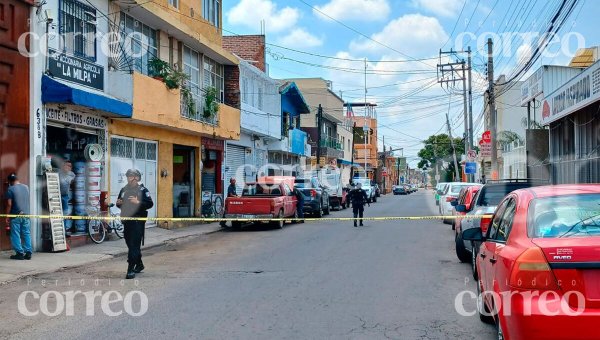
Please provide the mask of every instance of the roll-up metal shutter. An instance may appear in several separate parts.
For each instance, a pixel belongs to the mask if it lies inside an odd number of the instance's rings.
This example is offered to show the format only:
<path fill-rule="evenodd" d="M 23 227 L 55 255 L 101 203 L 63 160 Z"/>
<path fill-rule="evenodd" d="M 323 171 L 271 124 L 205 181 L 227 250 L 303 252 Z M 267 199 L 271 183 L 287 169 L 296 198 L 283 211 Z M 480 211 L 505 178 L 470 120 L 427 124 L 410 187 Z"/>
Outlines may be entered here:
<path fill-rule="evenodd" d="M 225 176 L 225 186 L 228 187 L 230 178 L 235 177 L 237 181 L 236 183 L 237 191 L 238 195 L 241 194 L 244 184 L 245 175 L 244 171 L 245 159 L 245 147 L 229 144 L 227 144 L 226 153 L 226 159 L 225 161 L 227 170 Z M 225 195 L 227 191 L 225 188 Z"/>

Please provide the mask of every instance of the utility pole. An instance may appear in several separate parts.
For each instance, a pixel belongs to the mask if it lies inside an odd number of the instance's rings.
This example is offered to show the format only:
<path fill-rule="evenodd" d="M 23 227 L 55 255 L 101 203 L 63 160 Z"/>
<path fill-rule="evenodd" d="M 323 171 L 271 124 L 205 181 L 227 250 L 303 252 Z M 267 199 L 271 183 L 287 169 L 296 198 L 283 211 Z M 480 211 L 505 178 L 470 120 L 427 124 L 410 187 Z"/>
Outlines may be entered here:
<path fill-rule="evenodd" d="M 492 179 L 498 179 L 497 147 L 496 144 L 496 109 L 495 104 L 494 81 L 493 56 L 493 42 L 491 38 L 488 38 L 488 63 L 487 67 L 488 71 L 488 79 L 489 85 L 488 89 L 489 97 L 490 126 L 491 142 L 491 175 Z"/>
<path fill-rule="evenodd" d="M 356 130 L 356 122 L 354 122 L 353 125 L 353 131 L 352 129 L 353 136 L 351 154 L 351 167 L 350 182 L 352 182 L 354 177 L 354 159 L 355 147 L 354 134 Z"/>
<path fill-rule="evenodd" d="M 473 119 L 472 96 L 472 75 L 471 70 L 472 72 L 471 50 L 470 45 L 467 50 L 468 56 L 468 79 L 469 83 L 468 86 L 469 108 L 469 122 L 468 126 L 469 136 L 469 141 L 470 149 L 474 149 L 473 126 Z"/>
<path fill-rule="evenodd" d="M 460 181 L 460 176 L 457 159 L 455 146 L 454 143 L 452 135 L 451 128 L 449 120 L 449 115 L 450 114 L 446 113 L 446 117 L 448 130 L 450 140 L 453 151 L 453 155 L 455 170 L 455 181 Z"/>
<path fill-rule="evenodd" d="M 318 132 L 317 139 L 317 148 L 316 152 L 317 162 L 317 169 L 320 169 L 321 145 L 322 125 L 322 106 L 320 103 L 318 107 L 317 118 L 317 128 Z"/>
<path fill-rule="evenodd" d="M 469 140 L 468 136 L 469 130 L 468 107 L 467 103 L 468 99 L 466 85 L 466 71 L 465 67 L 466 67 L 464 59 L 461 64 L 462 72 L 463 93 L 464 121 L 464 148 L 465 156 L 470 148 Z"/>
<path fill-rule="evenodd" d="M 365 177 L 369 177 L 367 175 L 367 139 L 369 135 L 369 126 L 367 126 L 367 60 L 365 57 L 364 62 L 364 70 L 365 68 L 364 77 L 364 106 L 365 110 L 364 115 L 364 124 L 363 128 L 364 138 L 364 151 Z"/>

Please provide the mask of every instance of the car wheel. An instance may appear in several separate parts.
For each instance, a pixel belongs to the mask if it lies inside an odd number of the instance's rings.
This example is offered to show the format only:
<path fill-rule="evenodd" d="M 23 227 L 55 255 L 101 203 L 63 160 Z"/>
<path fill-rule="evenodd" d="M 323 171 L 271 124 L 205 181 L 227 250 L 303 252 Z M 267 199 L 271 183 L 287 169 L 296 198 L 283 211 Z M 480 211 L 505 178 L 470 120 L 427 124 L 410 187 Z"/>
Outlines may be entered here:
<path fill-rule="evenodd" d="M 476 262 L 477 256 L 478 255 L 477 251 L 475 247 L 472 242 L 471 261 L 471 266 L 473 278 L 476 280 L 478 280 L 478 274 Z"/>
<path fill-rule="evenodd" d="M 294 212 L 294 214 L 293 218 L 292 223 L 299 223 L 299 217 L 297 208 Z"/>
<path fill-rule="evenodd" d="M 464 263 L 469 262 L 470 259 L 471 261 L 471 256 L 467 250 L 466 249 L 461 234 L 456 234 L 455 241 L 455 246 L 456 254 L 460 262 Z"/>
<path fill-rule="evenodd" d="M 285 221 L 283 219 L 284 217 L 283 210 L 280 210 L 277 218 L 280 220 L 276 221 L 276 224 L 275 224 L 279 229 L 283 229 L 284 227 Z"/>
<path fill-rule="evenodd" d="M 479 282 L 477 282 L 477 308 L 480 320 L 481 321 L 485 323 L 492 324 L 496 323 L 495 322 L 492 316 L 483 299 L 481 288 L 481 286 Z"/>

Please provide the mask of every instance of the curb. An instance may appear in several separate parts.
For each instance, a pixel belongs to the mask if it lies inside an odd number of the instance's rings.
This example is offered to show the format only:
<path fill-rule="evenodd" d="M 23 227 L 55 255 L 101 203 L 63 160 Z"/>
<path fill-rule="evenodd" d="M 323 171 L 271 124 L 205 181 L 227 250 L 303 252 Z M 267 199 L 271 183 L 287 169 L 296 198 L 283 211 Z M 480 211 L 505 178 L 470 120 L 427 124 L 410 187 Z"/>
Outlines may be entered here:
<path fill-rule="evenodd" d="M 88 263 L 71 266 L 66 266 L 50 270 L 40 270 L 19 274 L 14 278 L 4 281 L 0 281 L 0 286 L 2 286 L 16 282 L 26 277 L 46 274 L 64 271 L 67 269 L 74 269 L 119 257 L 128 254 L 126 249 L 113 254 L 106 254 L 97 259 L 86 262 Z M 170 238 L 148 246 L 142 246 L 141 250 L 148 250 L 166 245 L 171 242 L 187 238 L 191 240 L 202 236 L 209 235 L 223 231 L 223 227 L 218 229 L 202 233 L 181 236 Z"/>

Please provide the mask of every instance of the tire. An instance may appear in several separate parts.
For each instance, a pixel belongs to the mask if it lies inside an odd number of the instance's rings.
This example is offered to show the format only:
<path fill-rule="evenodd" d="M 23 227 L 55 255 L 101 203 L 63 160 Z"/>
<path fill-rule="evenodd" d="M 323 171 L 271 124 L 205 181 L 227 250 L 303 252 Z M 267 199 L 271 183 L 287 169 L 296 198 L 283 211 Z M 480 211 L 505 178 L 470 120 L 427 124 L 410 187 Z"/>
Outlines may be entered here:
<path fill-rule="evenodd" d="M 294 214 L 292 222 L 293 224 L 298 223 L 299 223 L 299 218 L 298 211 L 297 208 L 294 212 Z"/>
<path fill-rule="evenodd" d="M 467 250 L 464 245 L 463 239 L 461 234 L 456 234 L 455 241 L 455 246 L 456 254 L 461 263 L 465 263 L 469 262 L 471 259 L 471 255 Z"/>
<path fill-rule="evenodd" d="M 106 228 L 103 221 L 99 220 L 88 220 L 87 227 L 88 225 L 88 234 L 90 238 L 94 243 L 99 244 L 103 242 L 106 236 Z"/>
<path fill-rule="evenodd" d="M 283 229 L 285 224 L 285 221 L 283 219 L 284 217 L 283 210 L 280 210 L 278 216 L 279 221 L 276 221 L 276 225 L 279 229 Z"/>
<path fill-rule="evenodd" d="M 478 272 L 476 262 L 477 257 L 478 253 L 476 248 L 473 246 L 472 245 L 471 258 L 471 263 L 472 275 L 474 279 L 474 280 L 478 280 Z"/>
<path fill-rule="evenodd" d="M 320 203 L 316 213 L 316 216 L 319 218 L 323 217 L 324 214 L 323 211 L 322 203 Z"/>
<path fill-rule="evenodd" d="M 489 310 L 485 304 L 483 300 L 481 290 L 481 286 L 479 282 L 477 282 L 477 310 L 479 315 L 480 321 L 481 321 L 488 324 L 495 324 L 494 318 L 491 316 Z M 482 313 L 485 312 L 486 314 Z"/>

